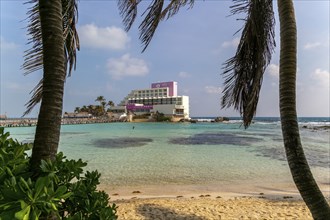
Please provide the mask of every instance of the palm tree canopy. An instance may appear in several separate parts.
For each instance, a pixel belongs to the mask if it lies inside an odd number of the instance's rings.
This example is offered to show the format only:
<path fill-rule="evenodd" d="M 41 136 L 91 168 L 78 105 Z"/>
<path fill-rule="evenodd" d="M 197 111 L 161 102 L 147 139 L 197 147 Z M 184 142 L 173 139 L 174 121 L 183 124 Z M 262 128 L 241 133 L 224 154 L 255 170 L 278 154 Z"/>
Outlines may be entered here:
<path fill-rule="evenodd" d="M 221 104 L 223 108 L 234 106 L 235 109 L 240 111 L 245 128 L 249 126 L 256 112 L 256 110 L 264 72 L 270 61 L 275 46 L 274 33 L 275 22 L 273 8 L 273 4 L 272 0 L 257 0 L 253 1 L 245 0 L 233 0 L 237 3 L 232 8 L 231 12 L 235 14 L 243 12 L 247 14 L 244 27 L 241 34 L 241 38 L 235 55 L 224 63 L 224 71 L 223 73 L 225 77 L 223 95 Z"/>
<path fill-rule="evenodd" d="M 41 30 L 39 11 L 39 5 L 38 0 L 31 0 L 26 3 L 33 4 L 27 14 L 28 15 L 29 23 L 27 27 L 28 33 L 31 37 L 28 42 L 28 44 L 32 44 L 32 47 L 25 52 L 24 58 L 24 62 L 22 66 L 25 72 L 24 75 L 43 69 L 43 50 Z M 76 50 L 79 50 L 79 40 L 76 28 L 75 26 L 78 18 L 77 14 L 77 4 L 76 0 L 62 0 L 62 10 L 63 30 L 64 40 L 63 45 L 65 49 L 66 64 L 66 68 L 68 67 L 68 76 L 70 76 L 72 69 L 75 69 L 76 61 Z M 43 96 L 43 79 L 41 79 L 31 92 L 32 96 L 30 100 L 26 103 L 27 109 L 24 113 L 25 115 L 31 112 L 35 105 L 40 102 Z"/>
<path fill-rule="evenodd" d="M 100 102 L 100 103 L 104 101 L 105 101 L 105 100 L 104 96 L 99 96 L 94 100 Z"/>
<path fill-rule="evenodd" d="M 115 106 L 115 103 L 114 102 L 110 100 L 111 101 L 108 101 L 107 105 L 111 107 Z"/>

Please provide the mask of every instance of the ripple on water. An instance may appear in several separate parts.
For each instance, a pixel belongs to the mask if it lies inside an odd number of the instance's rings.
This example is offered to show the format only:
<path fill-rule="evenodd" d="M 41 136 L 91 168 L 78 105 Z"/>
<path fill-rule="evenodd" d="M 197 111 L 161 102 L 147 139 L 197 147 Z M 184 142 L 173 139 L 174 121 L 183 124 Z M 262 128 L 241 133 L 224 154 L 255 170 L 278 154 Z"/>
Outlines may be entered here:
<path fill-rule="evenodd" d="M 262 140 L 262 139 L 254 137 L 241 136 L 239 135 L 228 133 L 199 133 L 201 134 L 196 134 L 189 137 L 183 137 L 173 138 L 169 140 L 169 143 L 173 144 L 184 145 L 230 145 L 245 146 Z"/>
<path fill-rule="evenodd" d="M 121 148 L 136 147 L 140 147 L 146 145 L 154 140 L 147 138 L 122 137 L 120 138 L 114 138 L 98 139 L 93 141 L 93 146 L 100 148 Z"/>

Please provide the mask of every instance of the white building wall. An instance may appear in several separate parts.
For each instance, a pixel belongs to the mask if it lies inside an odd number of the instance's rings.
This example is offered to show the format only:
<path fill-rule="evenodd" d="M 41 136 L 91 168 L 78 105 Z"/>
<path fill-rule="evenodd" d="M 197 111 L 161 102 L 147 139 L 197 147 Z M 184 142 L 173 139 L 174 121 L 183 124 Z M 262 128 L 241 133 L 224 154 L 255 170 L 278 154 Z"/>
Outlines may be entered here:
<path fill-rule="evenodd" d="M 189 104 L 189 96 L 182 96 L 182 104 L 184 107 L 184 118 L 188 119 L 189 117 L 190 119 L 189 111 L 190 113 Z"/>
<path fill-rule="evenodd" d="M 152 108 L 151 112 L 156 113 L 157 111 L 166 115 L 176 115 L 176 109 L 183 109 L 183 114 L 182 116 L 186 119 L 188 119 L 190 117 L 189 112 L 189 97 L 187 96 L 180 96 L 175 98 L 181 100 L 181 103 L 179 104 L 167 104 L 157 105 L 153 105 L 153 110 Z M 182 115 L 177 115 L 180 116 Z"/>

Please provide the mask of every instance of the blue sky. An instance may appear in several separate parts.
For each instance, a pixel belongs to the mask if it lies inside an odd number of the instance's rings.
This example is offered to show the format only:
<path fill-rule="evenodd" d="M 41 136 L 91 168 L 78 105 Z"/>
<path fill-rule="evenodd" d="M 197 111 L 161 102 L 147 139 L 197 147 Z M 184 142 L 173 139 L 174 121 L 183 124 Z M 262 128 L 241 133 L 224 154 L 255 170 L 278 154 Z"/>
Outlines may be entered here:
<path fill-rule="evenodd" d="M 102 95 L 107 99 L 119 103 L 131 90 L 148 88 L 152 82 L 163 81 L 177 81 L 180 95 L 190 95 L 190 116 L 238 116 L 237 112 L 232 109 L 223 110 L 220 106 L 221 91 L 223 87 L 222 64 L 235 53 L 239 35 L 233 35 L 244 24 L 236 19 L 244 16 L 228 16 L 232 1 L 197 1 L 192 9 L 183 8 L 177 15 L 161 23 L 151 43 L 145 52 L 141 53 L 143 47 L 139 41 L 138 31 L 139 17 L 128 34 L 124 30 L 115 1 L 87 1 L 81 0 L 79 4 L 78 32 L 80 37 L 81 49 L 77 57 L 77 68 L 67 80 L 65 85 L 64 110 L 70 112 L 77 106 L 96 104 L 95 97 Z M 321 1 L 294 1 L 298 30 L 298 45 L 297 108 L 299 116 L 330 116 L 329 77 L 329 0 Z M 1 101 L 0 114 L 6 114 L 10 117 L 20 117 L 25 110 L 24 104 L 29 100 L 31 91 L 42 76 L 42 72 L 36 72 L 24 77 L 22 68 L 24 51 L 30 47 L 26 44 L 29 38 L 26 34 L 26 12 L 29 5 L 23 5 L 24 1 L 1 0 Z M 279 35 L 279 24 L 277 12 L 277 1 L 273 1 L 276 20 L 276 40 L 277 46 L 271 62 L 265 74 L 257 112 L 257 116 L 279 116 L 278 95 Z M 29 116 L 36 117 L 38 112 L 38 105 Z M 149 1 L 144 1 L 143 6 L 147 5 Z M 146 8 L 141 6 L 140 13 Z"/>

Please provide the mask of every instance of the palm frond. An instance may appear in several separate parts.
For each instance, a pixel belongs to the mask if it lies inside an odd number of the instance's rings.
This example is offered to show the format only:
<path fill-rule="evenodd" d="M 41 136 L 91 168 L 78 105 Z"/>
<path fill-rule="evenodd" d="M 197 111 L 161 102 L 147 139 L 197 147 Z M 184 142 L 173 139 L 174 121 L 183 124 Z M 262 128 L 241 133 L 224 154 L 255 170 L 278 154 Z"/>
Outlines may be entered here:
<path fill-rule="evenodd" d="M 164 0 L 154 0 L 145 11 L 142 15 L 146 14 L 145 18 L 144 19 L 140 25 L 139 24 L 140 35 L 139 39 L 141 40 L 144 45 L 142 52 L 144 52 L 149 44 L 158 26 L 158 25 L 162 18 L 162 11 L 164 3 Z"/>
<path fill-rule="evenodd" d="M 223 74 L 225 78 L 223 94 L 221 104 L 223 108 L 232 106 L 237 110 L 239 110 L 242 117 L 245 128 L 246 128 L 250 125 L 255 114 L 259 98 L 259 94 L 261 87 L 264 72 L 271 59 L 272 54 L 275 46 L 274 33 L 274 29 L 275 23 L 273 9 L 272 0 L 234 0 L 235 4 L 232 8 L 232 14 L 244 12 L 248 14 L 245 20 L 245 25 L 242 31 L 240 42 L 235 55 L 224 63 L 224 70 Z"/>
<path fill-rule="evenodd" d="M 188 3 L 189 7 L 188 9 L 190 9 L 194 6 L 195 0 L 172 0 L 163 11 L 162 14 L 162 18 L 164 18 L 168 19 L 173 16 L 177 14 L 179 12 L 180 8 L 187 5 Z"/>
<path fill-rule="evenodd" d="M 76 24 L 78 20 L 78 8 L 76 0 L 62 0 L 62 5 L 63 27 L 63 33 L 65 42 L 64 43 L 64 47 L 66 55 L 67 61 L 67 66 L 69 66 L 68 75 L 69 77 L 71 74 L 72 68 L 76 69 L 76 58 L 77 52 L 80 48 L 78 33 L 76 28 Z"/>
<path fill-rule="evenodd" d="M 137 7 L 141 0 L 118 0 L 118 3 L 117 3 L 120 13 L 120 14 L 123 18 L 123 23 L 125 27 L 125 30 L 128 31 L 131 27 L 135 20 L 137 13 Z"/>
<path fill-rule="evenodd" d="M 144 45 L 142 52 L 144 52 L 149 44 L 160 22 L 161 21 L 166 18 L 167 19 L 178 13 L 178 12 L 180 8 L 189 4 L 189 8 L 193 8 L 194 0 L 171 0 L 164 10 L 162 9 L 164 5 L 164 0 L 154 0 L 143 14 L 147 14 L 142 22 L 139 27 L 140 33 L 140 39 Z"/>
<path fill-rule="evenodd" d="M 32 46 L 29 50 L 25 51 L 24 60 L 22 67 L 23 68 L 25 72 L 24 73 L 25 75 L 35 71 L 43 68 L 42 42 L 41 29 L 39 16 L 39 12 L 38 1 L 36 0 L 32 0 L 26 3 L 33 4 L 33 6 L 28 10 L 27 15 L 28 15 L 29 23 L 27 27 L 28 34 L 31 36 L 28 40 L 28 44 L 32 44 Z"/>
<path fill-rule="evenodd" d="M 78 19 L 78 15 L 77 4 L 76 0 L 62 0 L 62 5 L 63 27 L 63 32 L 65 41 L 64 44 L 67 62 L 67 65 L 69 65 L 68 76 L 70 76 L 73 68 L 75 69 L 76 67 L 76 50 L 80 49 L 79 39 L 78 34 L 76 28 L 76 24 Z"/>
<path fill-rule="evenodd" d="M 37 104 L 42 100 L 43 88 L 43 80 L 42 78 L 39 82 L 30 93 L 32 96 L 31 98 L 25 105 L 27 108 L 23 115 L 24 116 L 30 113 L 35 106 Z"/>
<path fill-rule="evenodd" d="M 178 13 L 179 9 L 184 6 L 189 5 L 189 9 L 193 7 L 195 0 L 171 0 L 163 10 L 165 0 L 153 0 L 141 16 L 145 16 L 142 22 L 139 26 L 140 35 L 139 38 L 144 46 L 142 52 L 144 52 L 148 46 L 151 41 L 158 26 L 161 20 L 169 18 Z M 118 0 L 118 6 L 120 13 L 123 18 L 123 23 L 127 32 L 131 27 L 134 22 L 137 15 L 137 9 L 138 5 L 142 0 Z"/>
<path fill-rule="evenodd" d="M 24 76 L 35 71 L 43 69 L 43 53 L 42 34 L 40 21 L 39 8 L 38 0 L 31 0 L 25 3 L 28 4 L 32 4 L 32 7 L 27 12 L 29 23 L 27 27 L 28 35 L 32 36 L 28 40 L 28 44 L 32 44 L 31 48 L 25 51 L 24 60 L 22 67 L 24 70 Z M 77 32 L 75 25 L 77 22 L 77 5 L 76 0 L 62 0 L 63 31 L 64 39 L 63 45 L 65 49 L 66 65 L 66 69 L 68 69 L 68 76 L 70 76 L 72 70 L 76 65 L 76 50 L 79 50 L 79 40 Z M 32 95 L 31 99 L 26 103 L 27 109 L 24 113 L 23 116 L 31 112 L 35 105 L 41 101 L 43 92 L 43 80 L 41 79 L 35 88 L 31 91 Z"/>
<path fill-rule="evenodd" d="M 162 14 L 162 18 L 164 18 L 168 19 L 178 13 L 180 8 L 186 6 L 188 3 L 189 7 L 188 9 L 191 9 L 194 5 L 195 0 L 172 0 L 168 5 L 163 11 Z"/>

